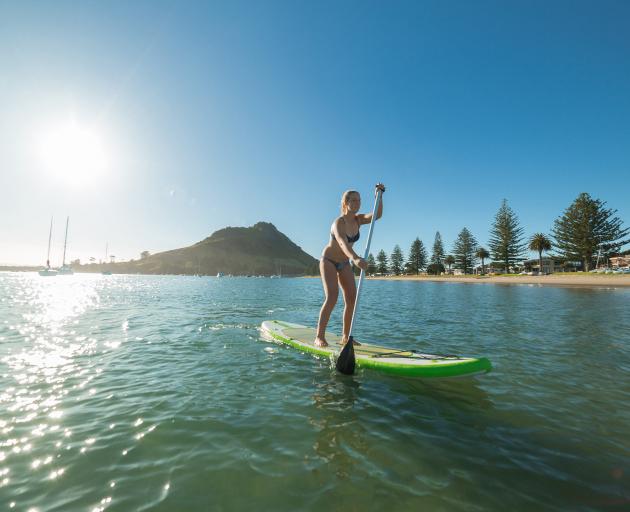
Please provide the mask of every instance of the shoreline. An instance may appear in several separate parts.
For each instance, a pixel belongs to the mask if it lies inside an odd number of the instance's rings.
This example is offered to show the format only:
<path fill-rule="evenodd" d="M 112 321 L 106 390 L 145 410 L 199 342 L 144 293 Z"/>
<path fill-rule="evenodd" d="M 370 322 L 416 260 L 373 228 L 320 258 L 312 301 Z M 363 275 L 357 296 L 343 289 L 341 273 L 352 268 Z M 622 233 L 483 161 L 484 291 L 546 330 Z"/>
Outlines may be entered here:
<path fill-rule="evenodd" d="M 418 281 L 469 284 L 527 285 L 566 287 L 601 288 L 630 288 L 630 274 L 612 274 L 568 273 L 557 273 L 552 275 L 538 276 L 516 275 L 482 276 L 476 276 L 472 275 L 462 276 L 444 275 L 446 276 L 412 275 L 390 276 L 368 276 L 367 280 L 396 281 Z M 0 272 L 36 272 L 40 267 L 33 268 L 25 267 L 10 267 L 0 267 Z M 320 279 L 319 275 L 307 275 L 303 276 L 291 276 L 296 278 L 315 279 Z M 176 275 L 174 274 L 161 274 L 135 273 L 131 274 L 121 273 L 117 275 Z M 98 274 L 101 272 L 84 272 L 78 271 L 77 274 Z"/>
<path fill-rule="evenodd" d="M 557 286 L 561 287 L 620 288 L 630 287 L 630 275 L 590 274 L 575 274 L 563 275 L 559 273 L 550 275 L 538 276 L 517 275 L 487 276 L 430 276 L 426 275 L 408 276 L 367 277 L 371 280 L 414 281 L 447 282 L 452 283 L 475 284 L 524 285 Z"/>

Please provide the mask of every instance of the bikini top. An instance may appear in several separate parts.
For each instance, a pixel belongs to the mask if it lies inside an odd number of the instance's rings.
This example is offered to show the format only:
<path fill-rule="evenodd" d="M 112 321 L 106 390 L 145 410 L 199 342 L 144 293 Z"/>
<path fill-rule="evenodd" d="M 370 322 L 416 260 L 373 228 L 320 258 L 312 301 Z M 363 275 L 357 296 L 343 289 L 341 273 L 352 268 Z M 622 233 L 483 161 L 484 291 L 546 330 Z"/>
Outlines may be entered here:
<path fill-rule="evenodd" d="M 354 243 L 359 240 L 360 236 L 360 231 L 356 231 L 358 232 L 353 236 L 346 235 L 348 244 L 349 243 Z M 331 231 L 331 239 L 336 240 L 334 235 Z M 344 222 L 345 224 L 345 220 L 344 218 Z"/>

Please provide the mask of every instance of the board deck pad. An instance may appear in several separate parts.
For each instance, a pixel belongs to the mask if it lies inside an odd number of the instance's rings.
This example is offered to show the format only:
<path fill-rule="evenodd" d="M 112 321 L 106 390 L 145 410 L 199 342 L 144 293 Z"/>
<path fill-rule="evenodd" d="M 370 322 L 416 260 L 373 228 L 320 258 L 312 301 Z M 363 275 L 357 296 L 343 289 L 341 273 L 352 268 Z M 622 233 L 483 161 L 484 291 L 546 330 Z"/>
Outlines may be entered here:
<path fill-rule="evenodd" d="M 410 350 L 403 350 L 375 345 L 359 340 L 362 344 L 354 346 L 357 367 L 370 368 L 391 374 L 402 376 L 424 378 L 447 378 L 462 377 L 486 373 L 491 370 L 491 362 L 485 358 L 474 358 L 445 354 L 425 354 Z M 329 347 L 318 347 L 314 345 L 316 330 L 302 325 L 274 320 L 262 322 L 261 332 L 267 338 L 293 347 L 308 352 L 327 357 L 335 357 L 342 348 L 340 336 L 330 333 L 325 333 Z"/>
<path fill-rule="evenodd" d="M 316 334 L 316 329 L 312 328 L 303 327 L 299 328 L 287 328 L 283 330 L 284 334 L 288 337 L 303 343 L 309 344 L 315 348 L 314 341 Z M 390 349 L 373 345 L 362 343 L 363 344 L 354 346 L 355 355 L 366 355 L 395 353 L 400 356 L 412 357 L 413 353 L 409 351 L 401 352 L 396 349 Z M 342 347 L 341 342 L 341 336 L 326 332 L 326 339 L 332 351 L 337 351 Z"/>

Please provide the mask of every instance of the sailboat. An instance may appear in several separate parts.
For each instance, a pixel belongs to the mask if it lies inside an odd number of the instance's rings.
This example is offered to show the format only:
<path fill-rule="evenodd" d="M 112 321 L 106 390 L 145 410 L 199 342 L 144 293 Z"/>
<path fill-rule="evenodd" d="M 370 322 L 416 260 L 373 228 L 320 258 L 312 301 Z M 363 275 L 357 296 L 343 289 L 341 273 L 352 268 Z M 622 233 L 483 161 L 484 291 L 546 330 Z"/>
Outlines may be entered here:
<path fill-rule="evenodd" d="M 48 249 L 47 258 L 46 268 L 39 271 L 39 276 L 57 276 L 57 271 L 50 268 L 50 253 L 51 241 L 52 231 L 53 219 L 51 216 L 51 221 L 49 233 Z"/>
<path fill-rule="evenodd" d="M 62 266 L 58 270 L 58 275 L 73 275 L 74 273 L 71 267 L 65 263 L 67 240 L 69 217 L 67 217 L 65 236 L 64 245 L 64 250 L 63 255 Z"/>
<path fill-rule="evenodd" d="M 282 274 L 281 265 L 279 266 L 280 270 L 279 274 L 275 274 L 270 276 L 270 278 L 281 278 L 282 276 Z M 276 269 L 278 269 L 278 266 L 276 266 Z"/>
<path fill-rule="evenodd" d="M 112 275 L 112 272 L 109 270 L 105 269 L 101 272 L 102 274 L 103 275 Z M 105 261 L 105 265 L 107 264 L 108 250 L 108 243 L 106 243 Z"/>

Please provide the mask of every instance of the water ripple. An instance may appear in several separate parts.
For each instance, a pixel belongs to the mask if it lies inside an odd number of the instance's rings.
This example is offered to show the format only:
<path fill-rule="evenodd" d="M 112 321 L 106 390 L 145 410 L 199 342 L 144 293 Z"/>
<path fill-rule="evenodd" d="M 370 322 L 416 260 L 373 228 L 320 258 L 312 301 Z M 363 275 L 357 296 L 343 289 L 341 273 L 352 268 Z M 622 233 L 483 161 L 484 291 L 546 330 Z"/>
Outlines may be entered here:
<path fill-rule="evenodd" d="M 427 382 L 398 379 L 361 369 L 352 379 L 338 375 L 330 361 L 261 340 L 257 328 L 269 316 L 312 326 L 323 297 L 319 281 L 306 279 L 255 280 L 149 276 L 65 276 L 44 280 L 35 274 L 0 274 L 0 509 L 55 511 L 82 510 L 232 510 L 257 506 L 268 510 L 361 509 L 440 510 L 596 510 L 630 504 L 629 411 L 630 389 L 624 386 L 630 366 L 630 324 L 626 314 L 628 291 L 479 286 L 438 283 L 368 282 L 356 336 L 403 348 L 490 356 L 496 369 L 478 381 Z M 331 317 L 331 330 L 341 329 L 341 307 Z"/>

